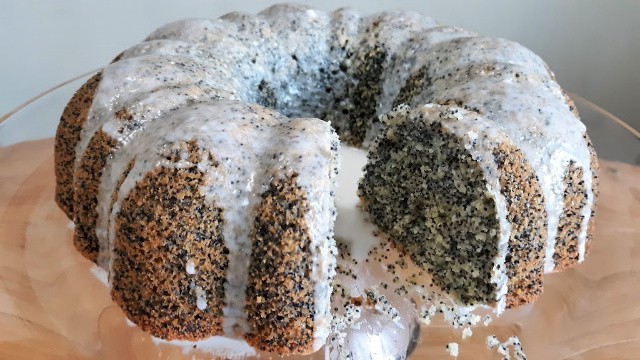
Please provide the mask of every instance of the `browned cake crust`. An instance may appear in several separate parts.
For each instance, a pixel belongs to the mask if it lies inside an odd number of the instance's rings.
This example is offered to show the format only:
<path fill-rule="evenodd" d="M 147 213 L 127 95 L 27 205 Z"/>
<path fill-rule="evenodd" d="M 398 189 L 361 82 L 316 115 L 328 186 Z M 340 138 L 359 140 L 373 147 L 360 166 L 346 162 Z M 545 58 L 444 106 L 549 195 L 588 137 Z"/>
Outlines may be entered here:
<path fill-rule="evenodd" d="M 135 160 L 131 160 L 127 166 L 127 167 L 122 173 L 119 178 L 115 187 L 116 190 L 120 188 L 129 174 L 131 170 L 135 164 Z M 98 264 L 106 263 L 106 259 L 110 256 L 109 252 L 104 251 L 99 253 L 97 261 Z M 118 191 L 114 191 L 111 195 L 109 210 L 112 210 L 114 205 L 117 201 Z"/>
<path fill-rule="evenodd" d="M 542 192 L 537 178 L 530 164 L 526 160 L 521 151 L 514 146 L 502 143 L 494 151 L 494 156 L 500 172 L 500 179 L 501 192 L 505 198 L 507 206 L 507 219 L 511 225 L 511 231 L 505 263 L 508 279 L 508 287 L 506 308 L 510 308 L 533 302 L 542 294 L 543 288 L 544 260 L 547 235 L 547 219 Z"/>
<path fill-rule="evenodd" d="M 78 168 L 75 173 L 74 180 L 74 210 L 76 225 L 74 235 L 74 244 L 78 251 L 91 261 L 96 262 L 99 251 L 99 243 L 96 234 L 96 221 L 98 216 L 97 209 L 97 198 L 102 172 L 107 160 L 108 156 L 116 145 L 116 140 L 111 138 L 102 131 L 98 131 L 90 141 L 86 152 L 82 157 Z"/>
<path fill-rule="evenodd" d="M 564 96 L 565 100 L 570 111 L 579 119 L 580 117 L 577 107 L 576 108 L 575 103 L 572 99 L 566 92 L 563 88 L 562 91 L 562 92 Z"/>
<path fill-rule="evenodd" d="M 297 183 L 297 173 L 284 179 L 276 179 L 271 184 L 269 190 L 262 194 L 262 200 L 256 211 L 255 224 L 255 234 L 249 270 L 249 284 L 247 290 L 247 316 L 250 326 L 250 331 L 246 338 L 250 344 L 262 350 L 274 351 L 281 354 L 300 353 L 309 353 L 313 351 L 314 311 L 314 288 L 309 276 L 311 272 L 310 237 L 305 217 L 310 208 L 305 192 Z"/>
<path fill-rule="evenodd" d="M 563 210 L 559 220 L 558 229 L 554 253 L 555 271 L 561 271 L 572 266 L 578 262 L 579 256 L 579 235 L 583 218 L 581 214 L 582 210 L 587 203 L 586 192 L 586 188 L 583 179 L 583 169 L 577 166 L 572 160 L 566 170 L 563 182 L 565 188 L 563 198 Z"/>
<path fill-rule="evenodd" d="M 599 193 L 599 164 L 596 152 L 589 137 L 585 132 L 584 136 L 590 155 L 590 166 L 592 173 L 592 191 L 594 198 L 593 204 L 591 210 L 591 215 L 587 230 L 587 237 L 585 247 L 585 256 L 589 253 L 595 233 L 595 220 L 597 200 Z"/>
<path fill-rule="evenodd" d="M 75 158 L 75 149 L 80 139 L 81 132 L 85 122 L 101 77 L 101 73 L 97 73 L 78 89 L 63 111 L 56 133 L 54 148 L 55 158 L 54 158 L 56 182 L 56 201 L 59 206 L 65 213 L 69 219 L 73 219 L 74 213 L 73 198 L 74 200 L 73 181 L 73 173 Z"/>
<path fill-rule="evenodd" d="M 186 168 L 158 168 L 150 172 L 139 182 L 122 203 L 122 209 L 116 217 L 116 229 L 112 265 L 112 295 L 116 303 L 123 308 L 127 316 L 144 330 L 163 339 L 199 340 L 222 333 L 222 311 L 224 304 L 224 287 L 227 266 L 226 249 L 222 233 L 223 225 L 223 210 L 207 202 L 200 190 L 206 176 L 194 165 Z M 188 151 L 191 163 L 198 163 L 205 155 L 213 167 L 218 166 L 211 154 L 201 151 L 194 142 L 182 142 L 172 147 L 165 157 L 172 162 L 180 161 L 180 151 Z M 206 309 L 198 308 L 199 291 L 206 293 Z M 195 271 L 192 275 L 186 269 L 189 262 L 193 262 Z"/>

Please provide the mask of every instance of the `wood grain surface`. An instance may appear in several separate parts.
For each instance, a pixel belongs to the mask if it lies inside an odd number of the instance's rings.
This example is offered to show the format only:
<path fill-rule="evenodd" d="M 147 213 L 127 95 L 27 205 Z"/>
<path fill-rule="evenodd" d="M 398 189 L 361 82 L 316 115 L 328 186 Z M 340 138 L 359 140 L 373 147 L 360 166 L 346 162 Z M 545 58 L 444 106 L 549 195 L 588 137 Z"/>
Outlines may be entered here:
<path fill-rule="evenodd" d="M 90 273 L 91 265 L 75 251 L 72 245 L 72 230 L 67 219 L 54 203 L 53 142 L 49 140 L 23 143 L 0 150 L 0 359 L 171 359 L 192 358 L 177 347 L 154 344 L 149 336 L 134 326 L 127 325 L 124 315 L 111 301 L 107 289 Z M 601 194 L 597 207 L 596 235 L 593 248 L 585 263 L 565 272 L 546 276 L 545 295 L 535 304 L 509 312 L 489 325 L 476 328 L 471 338 L 462 340 L 458 330 L 439 324 L 423 328 L 421 342 L 411 359 L 451 359 L 443 345 L 456 341 L 460 347 L 459 359 L 489 359 L 502 358 L 494 351 L 486 350 L 485 337 L 494 333 L 502 341 L 513 335 L 519 336 L 529 359 L 640 359 L 640 168 L 625 164 L 601 161 Z M 203 354 L 196 354 L 194 358 L 208 358 Z"/>

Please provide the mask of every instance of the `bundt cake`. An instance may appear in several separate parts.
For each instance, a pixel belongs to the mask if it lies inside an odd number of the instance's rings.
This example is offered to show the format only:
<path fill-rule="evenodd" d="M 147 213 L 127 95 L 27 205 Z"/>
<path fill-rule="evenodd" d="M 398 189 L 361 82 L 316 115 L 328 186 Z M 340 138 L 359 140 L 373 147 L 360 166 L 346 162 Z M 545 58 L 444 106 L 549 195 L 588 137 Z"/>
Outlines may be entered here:
<path fill-rule="evenodd" d="M 531 302 L 542 293 L 543 273 L 564 269 L 584 260 L 592 238 L 597 179 L 597 160 L 577 111 L 544 62 L 529 50 L 508 40 L 483 37 L 462 29 L 437 24 L 431 18 L 409 11 L 393 11 L 364 16 L 347 8 L 328 13 L 296 5 L 275 5 L 256 15 L 230 13 L 216 20 L 190 19 L 164 25 L 139 44 L 121 53 L 77 91 L 63 112 L 55 141 L 56 202 L 75 224 L 74 245 L 85 256 L 107 271 L 112 297 L 131 321 L 156 337 L 168 340 L 200 340 L 219 335 L 241 338 L 256 349 L 283 354 L 312 352 L 322 347 L 330 331 L 332 280 L 335 273 L 337 250 L 334 240 L 336 174 L 339 166 L 340 143 L 368 150 L 368 162 L 358 188 L 361 206 L 371 220 L 406 258 L 433 275 L 434 282 L 464 304 L 488 304 L 500 310 Z"/>

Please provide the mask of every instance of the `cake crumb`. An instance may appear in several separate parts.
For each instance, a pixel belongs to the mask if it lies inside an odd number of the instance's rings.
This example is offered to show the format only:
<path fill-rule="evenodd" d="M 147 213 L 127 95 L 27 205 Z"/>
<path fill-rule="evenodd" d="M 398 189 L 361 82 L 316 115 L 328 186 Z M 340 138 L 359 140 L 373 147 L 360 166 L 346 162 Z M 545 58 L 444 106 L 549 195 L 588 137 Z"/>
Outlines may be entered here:
<path fill-rule="evenodd" d="M 446 348 L 450 356 L 454 357 L 458 357 L 459 353 L 459 347 L 458 343 L 454 342 L 452 342 L 448 344 L 447 343 Z"/>
<path fill-rule="evenodd" d="M 495 349 L 502 357 L 502 358 L 507 360 L 511 359 L 511 354 L 508 348 L 513 347 L 513 355 L 516 360 L 526 360 L 527 358 L 521 345 L 520 339 L 516 336 L 512 336 L 508 338 L 506 342 L 500 342 L 495 335 L 491 335 L 486 338 L 486 344 L 488 349 Z"/>
<path fill-rule="evenodd" d="M 526 354 L 525 354 L 520 341 L 518 337 L 516 336 L 511 336 L 508 341 L 510 342 L 513 347 L 515 359 L 518 360 L 525 360 L 527 359 Z"/>
<path fill-rule="evenodd" d="M 497 347 L 500 343 L 498 339 L 495 335 L 491 335 L 486 338 L 486 344 L 487 348 L 492 349 Z"/>

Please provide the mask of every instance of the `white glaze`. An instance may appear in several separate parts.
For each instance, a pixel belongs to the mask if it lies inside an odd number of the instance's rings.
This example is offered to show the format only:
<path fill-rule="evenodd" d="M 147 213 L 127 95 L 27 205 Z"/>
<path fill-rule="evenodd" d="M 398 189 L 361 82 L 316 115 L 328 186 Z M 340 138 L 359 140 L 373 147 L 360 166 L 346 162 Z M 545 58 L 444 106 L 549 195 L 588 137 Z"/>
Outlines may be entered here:
<path fill-rule="evenodd" d="M 385 114 L 392 110 L 394 102 L 401 89 L 405 84 L 408 77 L 418 69 L 418 65 L 426 64 L 426 60 L 418 60 L 432 53 L 432 48 L 438 44 L 466 37 L 475 36 L 475 34 L 464 29 L 446 26 L 436 26 L 431 29 L 415 34 L 411 41 L 406 41 L 399 49 L 399 56 L 395 59 L 393 64 L 387 68 L 383 77 L 382 93 L 380 103 L 378 115 Z M 374 137 L 375 133 L 367 135 L 370 138 Z"/>
<path fill-rule="evenodd" d="M 210 353 L 228 359 L 243 359 L 249 357 L 257 356 L 256 350 L 244 341 L 240 339 L 221 336 L 213 336 L 205 340 L 195 341 L 173 340 L 169 341 L 152 336 L 151 339 L 156 344 L 167 344 L 180 347 L 184 356 L 194 351 L 194 347 L 200 351 Z"/>
<path fill-rule="evenodd" d="M 104 285 L 107 286 L 109 285 L 108 276 L 107 272 L 102 268 L 98 266 L 94 265 L 95 266 L 92 266 L 90 270 L 94 277 Z"/>
<path fill-rule="evenodd" d="M 186 264 L 185 269 L 186 272 L 191 275 L 195 274 L 196 271 L 194 262 L 192 261 L 194 260 L 189 259 Z"/>
<path fill-rule="evenodd" d="M 199 310 L 204 310 L 208 307 L 207 300 L 207 293 L 201 288 L 196 286 L 195 289 L 195 295 L 197 299 L 196 302 L 197 306 Z"/>

